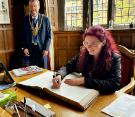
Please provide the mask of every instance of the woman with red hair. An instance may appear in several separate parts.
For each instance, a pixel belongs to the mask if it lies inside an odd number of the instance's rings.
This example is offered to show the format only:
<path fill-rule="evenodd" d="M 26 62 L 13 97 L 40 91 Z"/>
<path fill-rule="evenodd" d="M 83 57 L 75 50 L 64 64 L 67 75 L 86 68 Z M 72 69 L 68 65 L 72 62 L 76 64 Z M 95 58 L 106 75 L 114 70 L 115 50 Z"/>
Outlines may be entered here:
<path fill-rule="evenodd" d="M 64 81 L 65 83 L 73 86 L 78 85 L 82 85 L 85 87 L 95 89 L 99 91 L 99 92 L 103 94 L 107 94 L 112 93 L 119 89 L 120 84 L 121 72 L 121 60 L 119 52 L 116 47 L 116 45 L 110 33 L 102 27 L 98 25 L 97 26 L 93 26 L 88 28 L 84 33 L 83 37 L 84 41 L 83 42 L 83 46 L 80 51 L 79 55 L 78 55 L 73 58 L 57 72 L 57 76 L 52 80 L 53 84 L 52 87 L 55 88 L 59 88 L 60 86 L 61 79 L 68 74 L 74 72 L 82 73 L 82 76 L 76 79 L 67 79 Z"/>

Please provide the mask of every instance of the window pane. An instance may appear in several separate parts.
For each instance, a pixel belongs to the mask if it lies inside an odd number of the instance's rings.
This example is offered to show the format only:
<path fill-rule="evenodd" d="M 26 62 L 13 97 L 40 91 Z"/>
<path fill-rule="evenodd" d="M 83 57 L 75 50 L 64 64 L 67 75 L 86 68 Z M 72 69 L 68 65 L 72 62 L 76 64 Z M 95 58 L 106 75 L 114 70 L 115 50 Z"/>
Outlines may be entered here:
<path fill-rule="evenodd" d="M 135 0 L 115 0 L 116 12 L 115 10 L 114 18 L 115 16 L 114 23 L 117 24 L 128 24 L 132 22 L 134 22 L 135 24 L 134 19 L 135 21 L 134 17 L 135 19 Z"/>
<path fill-rule="evenodd" d="M 130 7 L 135 7 L 135 0 L 131 0 L 129 1 L 133 4 L 130 4 Z"/>
<path fill-rule="evenodd" d="M 102 24 L 107 24 L 107 16 L 108 4 L 108 0 L 93 0 L 93 25 Z"/>
<path fill-rule="evenodd" d="M 83 12 L 83 6 L 81 5 L 83 5 L 82 1 L 84 0 L 65 0 L 65 26 L 67 30 L 69 26 L 70 31 L 71 29 L 75 29 L 74 30 L 78 28 L 81 29 L 83 26 L 82 20 Z"/>

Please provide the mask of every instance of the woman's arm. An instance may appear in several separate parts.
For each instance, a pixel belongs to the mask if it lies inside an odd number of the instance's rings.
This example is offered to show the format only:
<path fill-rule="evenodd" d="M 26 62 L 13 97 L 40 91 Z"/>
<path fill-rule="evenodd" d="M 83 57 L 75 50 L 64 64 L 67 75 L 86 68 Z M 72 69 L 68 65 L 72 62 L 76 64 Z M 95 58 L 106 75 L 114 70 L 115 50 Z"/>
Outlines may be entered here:
<path fill-rule="evenodd" d="M 78 55 L 74 57 L 69 61 L 68 62 L 67 64 L 60 68 L 60 70 L 58 70 L 57 74 L 61 75 L 62 77 L 62 79 L 68 74 L 72 72 L 75 72 L 76 70 L 76 64 L 78 59 Z"/>

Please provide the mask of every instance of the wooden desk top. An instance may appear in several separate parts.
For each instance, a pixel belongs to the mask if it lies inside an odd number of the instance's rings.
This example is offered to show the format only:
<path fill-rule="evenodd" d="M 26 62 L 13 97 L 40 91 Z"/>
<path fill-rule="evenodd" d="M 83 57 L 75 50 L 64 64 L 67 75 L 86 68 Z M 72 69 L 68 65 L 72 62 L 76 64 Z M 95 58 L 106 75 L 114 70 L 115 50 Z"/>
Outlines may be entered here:
<path fill-rule="evenodd" d="M 56 117 L 109 117 L 109 116 L 101 112 L 102 109 L 109 104 L 115 99 L 116 99 L 117 95 L 117 94 L 108 95 L 104 95 L 97 97 L 97 99 L 92 103 L 90 107 L 85 110 L 86 111 L 81 112 L 75 109 L 66 103 L 63 102 L 59 100 L 55 100 L 55 99 L 56 98 L 50 99 L 51 97 L 47 98 L 49 97 L 43 96 L 45 97 L 40 97 L 37 95 L 31 94 L 31 93 L 17 87 L 14 87 L 9 90 L 11 90 L 16 91 L 17 95 L 17 100 L 19 101 L 23 99 L 25 97 L 31 98 L 32 99 L 36 101 L 42 105 L 49 104 L 51 105 L 51 110 L 55 112 L 56 113 Z M 12 72 L 11 74 L 16 82 L 19 82 L 27 79 L 37 75 L 37 74 L 41 74 L 39 73 L 31 75 L 29 75 L 21 77 L 17 77 L 13 76 Z"/>
<path fill-rule="evenodd" d="M 12 117 L 9 113 L 0 107 L 0 117 Z"/>

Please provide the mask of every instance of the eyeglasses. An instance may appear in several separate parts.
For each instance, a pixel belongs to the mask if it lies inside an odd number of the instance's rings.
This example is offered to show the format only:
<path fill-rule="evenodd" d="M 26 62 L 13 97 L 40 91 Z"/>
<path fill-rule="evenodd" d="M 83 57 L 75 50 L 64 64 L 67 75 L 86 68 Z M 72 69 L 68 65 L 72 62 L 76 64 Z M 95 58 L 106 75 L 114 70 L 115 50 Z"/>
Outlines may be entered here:
<path fill-rule="evenodd" d="M 85 41 L 83 41 L 83 45 L 86 47 L 97 47 L 101 42 L 98 41 L 96 42 L 91 43 L 91 44 Z"/>

